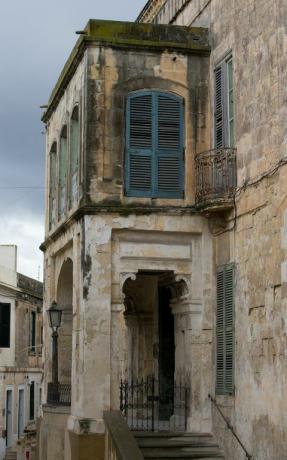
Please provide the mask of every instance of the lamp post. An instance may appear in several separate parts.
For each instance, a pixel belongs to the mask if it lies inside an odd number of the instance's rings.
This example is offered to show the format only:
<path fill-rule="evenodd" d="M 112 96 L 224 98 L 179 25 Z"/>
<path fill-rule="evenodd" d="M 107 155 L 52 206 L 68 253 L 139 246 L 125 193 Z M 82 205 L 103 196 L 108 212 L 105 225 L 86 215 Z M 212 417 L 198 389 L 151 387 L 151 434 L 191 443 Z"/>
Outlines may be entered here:
<path fill-rule="evenodd" d="M 58 304 L 54 301 L 51 306 L 47 311 L 48 316 L 49 320 L 49 324 L 52 330 L 52 383 L 58 386 L 58 329 L 61 325 L 62 311 L 58 306 Z"/>

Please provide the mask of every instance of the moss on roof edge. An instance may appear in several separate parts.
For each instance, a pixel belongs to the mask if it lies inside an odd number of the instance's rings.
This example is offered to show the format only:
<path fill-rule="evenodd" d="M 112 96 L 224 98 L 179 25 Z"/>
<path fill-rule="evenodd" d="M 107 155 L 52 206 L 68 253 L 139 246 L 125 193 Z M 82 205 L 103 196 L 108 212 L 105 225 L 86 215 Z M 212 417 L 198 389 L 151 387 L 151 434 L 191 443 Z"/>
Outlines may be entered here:
<path fill-rule="evenodd" d="M 183 53 L 199 55 L 208 55 L 210 52 L 208 29 L 195 27 L 191 28 L 182 26 L 160 25 L 145 23 L 140 23 L 100 20 L 89 20 L 79 39 L 77 41 L 61 73 L 49 99 L 48 106 L 42 117 L 42 121 L 46 123 L 49 119 L 63 94 L 66 87 L 76 70 L 87 47 L 93 45 L 122 48 L 125 49 L 149 49 L 155 51 L 178 51 Z"/>

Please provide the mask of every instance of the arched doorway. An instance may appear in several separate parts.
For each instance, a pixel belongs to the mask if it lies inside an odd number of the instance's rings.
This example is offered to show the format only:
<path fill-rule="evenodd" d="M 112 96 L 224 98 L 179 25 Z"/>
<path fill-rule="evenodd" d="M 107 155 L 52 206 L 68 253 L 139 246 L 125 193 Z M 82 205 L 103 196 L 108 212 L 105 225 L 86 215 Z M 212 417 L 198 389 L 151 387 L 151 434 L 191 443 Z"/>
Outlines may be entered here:
<path fill-rule="evenodd" d="M 62 315 L 62 320 L 61 327 L 59 331 L 58 346 L 59 379 L 60 383 L 71 383 L 72 355 L 72 332 L 73 312 L 73 308 L 72 304 L 73 300 L 73 262 L 69 257 L 62 265 L 58 280 L 57 291 L 57 301 L 63 312 Z"/>
<path fill-rule="evenodd" d="M 168 430 L 172 429 L 185 430 L 187 415 L 186 411 L 187 405 L 188 390 L 186 382 L 176 369 L 176 343 L 179 343 L 176 334 L 175 320 L 172 308 L 174 300 L 182 296 L 182 283 L 177 281 L 174 272 L 139 271 L 135 277 L 126 279 L 123 287 L 125 310 L 124 314 L 126 326 L 126 377 L 121 387 L 121 408 L 131 428 L 135 429 Z"/>

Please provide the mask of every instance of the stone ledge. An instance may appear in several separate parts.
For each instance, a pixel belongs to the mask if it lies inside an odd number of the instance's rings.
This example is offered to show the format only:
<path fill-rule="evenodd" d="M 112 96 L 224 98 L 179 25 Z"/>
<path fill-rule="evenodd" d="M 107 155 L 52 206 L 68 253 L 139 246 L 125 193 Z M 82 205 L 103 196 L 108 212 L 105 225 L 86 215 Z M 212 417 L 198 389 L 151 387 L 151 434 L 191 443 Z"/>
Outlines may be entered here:
<path fill-rule="evenodd" d="M 69 415 L 71 411 L 71 407 L 69 406 L 59 406 L 61 405 L 56 406 L 47 404 L 44 404 L 42 405 L 43 413 L 48 413 L 63 414 L 67 414 Z"/>

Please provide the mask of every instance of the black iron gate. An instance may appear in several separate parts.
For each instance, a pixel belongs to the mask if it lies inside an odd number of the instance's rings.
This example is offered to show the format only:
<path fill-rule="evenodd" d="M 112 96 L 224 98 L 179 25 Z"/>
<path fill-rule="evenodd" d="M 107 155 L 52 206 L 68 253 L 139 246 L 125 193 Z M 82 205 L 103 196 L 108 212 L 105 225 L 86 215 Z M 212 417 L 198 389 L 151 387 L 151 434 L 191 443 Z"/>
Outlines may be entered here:
<path fill-rule="evenodd" d="M 133 430 L 144 431 L 186 431 L 189 400 L 189 388 L 181 382 L 175 382 L 173 388 L 167 392 L 161 393 L 161 386 L 157 380 L 153 377 L 149 377 L 146 379 L 131 381 L 121 381 L 120 390 L 120 409 L 127 421 L 129 428 Z M 173 414 L 168 420 L 164 420 L 163 414 L 165 413 L 164 408 L 173 406 Z"/>

